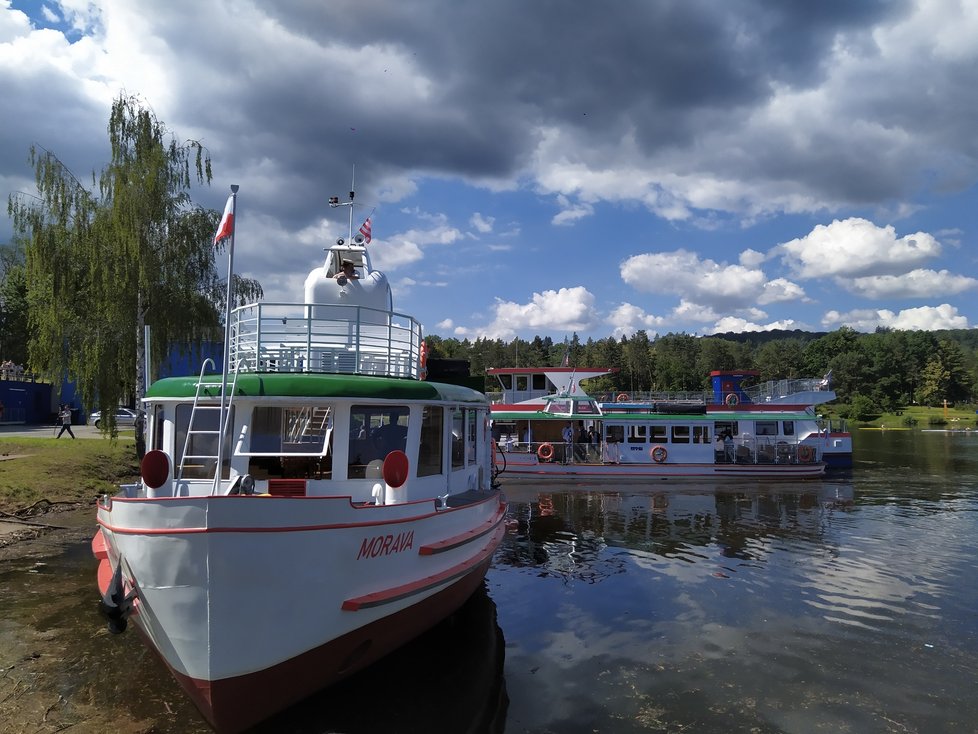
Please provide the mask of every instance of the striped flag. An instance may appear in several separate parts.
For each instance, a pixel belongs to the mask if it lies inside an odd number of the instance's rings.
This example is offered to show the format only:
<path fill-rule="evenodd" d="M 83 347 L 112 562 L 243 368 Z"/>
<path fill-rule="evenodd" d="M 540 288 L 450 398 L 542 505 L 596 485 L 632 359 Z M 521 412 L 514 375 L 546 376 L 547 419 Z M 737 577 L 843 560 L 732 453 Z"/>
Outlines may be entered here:
<path fill-rule="evenodd" d="M 234 205 L 233 194 L 228 197 L 224 212 L 221 221 L 214 239 L 214 245 L 216 245 L 233 234 L 234 226 Z"/>
<path fill-rule="evenodd" d="M 359 228 L 359 233 L 363 235 L 365 244 L 370 244 L 372 237 L 372 232 L 371 219 L 369 216 Z"/>

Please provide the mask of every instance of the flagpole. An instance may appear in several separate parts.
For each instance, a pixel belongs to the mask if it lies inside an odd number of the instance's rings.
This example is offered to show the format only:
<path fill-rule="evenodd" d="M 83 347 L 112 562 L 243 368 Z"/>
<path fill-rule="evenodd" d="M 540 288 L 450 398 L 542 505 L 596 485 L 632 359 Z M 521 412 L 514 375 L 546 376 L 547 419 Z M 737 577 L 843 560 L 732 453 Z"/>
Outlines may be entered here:
<path fill-rule="evenodd" d="M 222 472 L 223 450 L 227 406 L 226 395 L 227 385 L 228 365 L 230 357 L 230 325 L 233 291 L 233 265 L 236 222 L 236 197 L 239 189 L 239 185 L 231 185 L 231 228 L 228 251 L 228 266 L 226 299 L 224 344 L 222 362 L 221 398 L 217 439 L 218 445 L 216 454 L 217 462 L 213 490 L 214 494 L 220 485 Z"/>

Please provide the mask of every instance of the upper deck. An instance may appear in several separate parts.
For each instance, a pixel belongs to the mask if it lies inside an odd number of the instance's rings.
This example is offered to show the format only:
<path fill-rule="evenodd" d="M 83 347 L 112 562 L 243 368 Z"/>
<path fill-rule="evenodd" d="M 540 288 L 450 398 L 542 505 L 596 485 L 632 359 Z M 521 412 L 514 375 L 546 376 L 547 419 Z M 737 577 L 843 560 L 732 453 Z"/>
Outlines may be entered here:
<path fill-rule="evenodd" d="M 232 311 L 229 334 L 229 370 L 245 373 L 256 372 L 354 374 L 420 379 L 422 327 L 414 318 L 397 312 L 354 304 L 305 304 L 262 302 L 239 307 Z"/>

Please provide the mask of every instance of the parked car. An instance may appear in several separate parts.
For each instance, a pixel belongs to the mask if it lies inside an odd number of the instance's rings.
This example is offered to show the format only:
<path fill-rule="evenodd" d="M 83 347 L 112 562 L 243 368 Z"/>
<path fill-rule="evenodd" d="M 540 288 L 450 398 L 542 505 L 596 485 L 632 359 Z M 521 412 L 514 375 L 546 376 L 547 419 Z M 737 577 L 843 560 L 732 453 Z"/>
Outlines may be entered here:
<path fill-rule="evenodd" d="M 115 411 L 115 421 L 117 427 L 135 426 L 137 415 L 136 411 L 126 408 L 117 408 Z M 94 425 L 96 428 L 100 428 L 101 422 L 101 411 L 93 411 L 89 417 L 89 423 Z"/>

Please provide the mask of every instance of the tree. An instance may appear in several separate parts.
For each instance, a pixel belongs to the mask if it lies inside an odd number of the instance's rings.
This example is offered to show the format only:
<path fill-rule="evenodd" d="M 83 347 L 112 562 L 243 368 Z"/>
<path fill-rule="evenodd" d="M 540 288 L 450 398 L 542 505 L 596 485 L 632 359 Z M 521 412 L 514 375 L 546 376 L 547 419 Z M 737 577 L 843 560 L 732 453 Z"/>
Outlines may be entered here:
<path fill-rule="evenodd" d="M 27 317 L 27 284 L 23 244 L 16 241 L 0 248 L 0 359 L 11 360 L 16 364 L 23 365 L 28 362 L 27 355 L 28 328 Z"/>
<path fill-rule="evenodd" d="M 26 236 L 27 303 L 31 334 L 28 346 L 30 366 L 55 382 L 66 376 L 74 381 L 83 400 L 112 417 L 116 405 L 142 396 L 145 391 L 143 325 L 152 327 L 151 365 L 159 365 L 173 344 L 197 344 L 221 324 L 225 293 L 216 273 L 213 237 L 219 214 L 193 205 L 190 195 L 191 185 L 211 182 L 211 162 L 198 141 L 180 144 L 135 96 L 119 96 L 112 105 L 108 130 L 112 159 L 97 177 L 93 172 L 93 190 L 88 189 L 50 152 L 33 145 L 30 152 L 38 196 L 12 195 L 7 206 L 16 230 Z M 235 302 L 243 302 L 262 296 L 258 282 L 235 277 Z"/>

